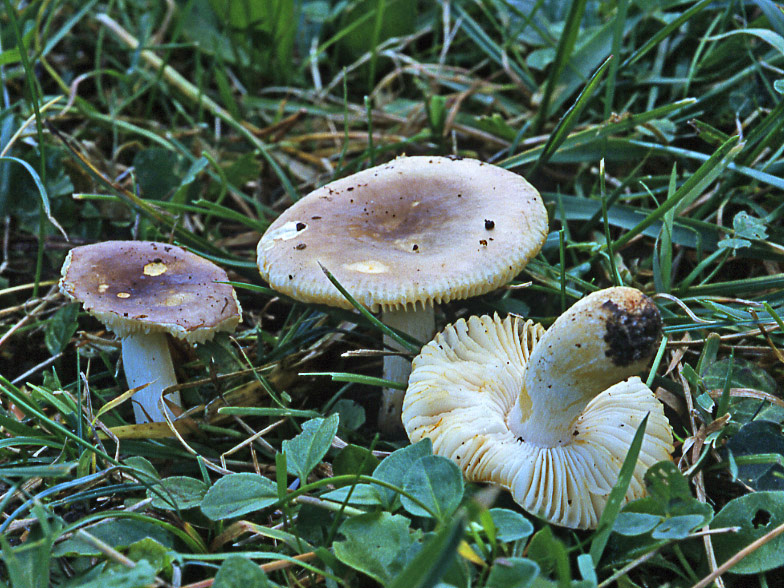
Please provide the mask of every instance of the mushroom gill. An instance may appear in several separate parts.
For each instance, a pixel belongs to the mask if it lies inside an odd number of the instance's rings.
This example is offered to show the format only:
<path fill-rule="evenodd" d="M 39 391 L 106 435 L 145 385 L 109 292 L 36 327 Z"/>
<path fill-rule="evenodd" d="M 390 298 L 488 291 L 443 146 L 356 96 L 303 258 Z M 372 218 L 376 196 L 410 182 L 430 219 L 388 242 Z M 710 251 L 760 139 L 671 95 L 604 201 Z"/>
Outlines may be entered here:
<path fill-rule="evenodd" d="M 450 458 L 460 466 L 469 480 L 495 483 L 505 487 L 525 510 L 556 524 L 574 528 L 595 528 L 635 432 L 646 415 L 650 415 L 641 449 L 625 501 L 644 496 L 643 474 L 655 462 L 669 459 L 673 450 L 672 432 L 661 405 L 649 388 L 634 374 L 642 370 L 656 350 L 660 335 L 660 317 L 651 300 L 632 288 L 612 288 L 589 295 L 556 320 L 547 331 L 540 325 L 514 317 L 472 317 L 455 322 L 434 338 L 415 359 L 403 407 L 403 424 L 412 443 L 429 436 L 435 453 Z"/>

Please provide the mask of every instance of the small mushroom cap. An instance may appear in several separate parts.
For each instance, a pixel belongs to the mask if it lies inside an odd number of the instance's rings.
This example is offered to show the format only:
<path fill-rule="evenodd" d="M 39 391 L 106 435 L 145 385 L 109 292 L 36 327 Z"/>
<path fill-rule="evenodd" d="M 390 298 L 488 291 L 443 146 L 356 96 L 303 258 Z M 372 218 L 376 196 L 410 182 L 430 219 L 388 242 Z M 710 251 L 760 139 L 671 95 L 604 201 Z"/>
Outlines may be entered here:
<path fill-rule="evenodd" d="M 241 318 L 241 309 L 232 285 L 221 283 L 229 280 L 226 272 L 211 262 L 179 247 L 162 243 L 138 241 L 108 241 L 74 248 L 69 253 L 63 265 L 60 289 L 68 297 L 82 302 L 85 309 L 121 337 L 134 333 L 165 332 L 191 343 L 198 343 L 210 340 L 218 331 L 234 331 Z"/>
<path fill-rule="evenodd" d="M 270 225 L 258 244 L 258 267 L 263 278 L 275 289 L 298 300 L 347 308 L 351 307 L 320 269 L 319 262 L 360 302 L 375 311 L 401 309 L 465 298 L 488 292 L 510 281 L 540 249 L 547 235 L 547 214 L 539 194 L 524 178 L 512 172 L 476 160 L 418 156 L 400 158 L 325 185 L 295 203 Z"/>
<path fill-rule="evenodd" d="M 644 440 L 625 500 L 629 501 L 644 495 L 643 473 L 654 463 L 669 459 L 673 449 L 672 432 L 660 402 L 639 378 L 633 377 L 612 386 L 591 400 L 572 427 L 570 443 L 553 447 L 542 447 L 518 437 L 509 429 L 508 418 L 517 398 L 531 352 L 545 332 L 541 326 L 512 317 L 474 317 L 451 324 L 423 349 L 415 359 L 403 407 L 402 421 L 411 441 L 416 442 L 427 436 L 432 440 L 434 453 L 450 458 L 459 465 L 469 480 L 494 483 L 509 489 L 514 499 L 527 511 L 553 523 L 572 528 L 595 528 L 635 433 L 645 415 L 649 414 Z"/>

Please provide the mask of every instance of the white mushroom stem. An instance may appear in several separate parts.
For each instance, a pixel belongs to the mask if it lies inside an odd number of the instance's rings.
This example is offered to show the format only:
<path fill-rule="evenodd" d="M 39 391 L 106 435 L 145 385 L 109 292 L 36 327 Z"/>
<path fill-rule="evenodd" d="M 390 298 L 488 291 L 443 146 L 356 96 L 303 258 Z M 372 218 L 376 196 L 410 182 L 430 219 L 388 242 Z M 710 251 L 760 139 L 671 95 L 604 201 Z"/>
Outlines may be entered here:
<path fill-rule="evenodd" d="M 124 369 L 129 388 L 135 388 L 149 384 L 133 395 L 133 409 L 136 423 L 161 422 L 165 420 L 161 410 L 161 398 L 163 390 L 177 383 L 166 335 L 160 332 L 146 334 L 140 333 L 128 335 L 122 338 L 122 353 Z M 166 400 L 181 407 L 179 391 L 167 395 Z M 167 411 L 171 419 L 176 416 Z"/>
<path fill-rule="evenodd" d="M 660 338 L 660 316 L 653 302 L 636 289 L 618 287 L 596 292 L 579 301 L 556 320 L 543 336 L 532 352 L 526 367 L 522 386 L 517 401 L 508 417 L 508 424 L 512 432 L 524 441 L 542 447 L 555 447 L 570 443 L 574 423 L 591 399 L 612 385 L 642 371 L 650 361 Z"/>
<path fill-rule="evenodd" d="M 434 308 L 432 304 L 428 304 L 423 307 L 419 304 L 412 310 L 408 309 L 398 310 L 386 310 L 382 312 L 382 323 L 419 341 L 429 341 L 433 336 L 435 328 Z M 379 413 L 379 428 L 386 433 L 402 432 L 401 412 L 405 391 L 391 388 L 385 388 L 382 393 L 382 401 Z M 411 363 L 406 357 L 398 355 L 389 355 L 384 357 L 383 378 L 394 382 L 407 383 L 411 370 Z M 389 336 L 384 336 L 385 347 L 401 351 L 405 350 L 402 346 Z"/>

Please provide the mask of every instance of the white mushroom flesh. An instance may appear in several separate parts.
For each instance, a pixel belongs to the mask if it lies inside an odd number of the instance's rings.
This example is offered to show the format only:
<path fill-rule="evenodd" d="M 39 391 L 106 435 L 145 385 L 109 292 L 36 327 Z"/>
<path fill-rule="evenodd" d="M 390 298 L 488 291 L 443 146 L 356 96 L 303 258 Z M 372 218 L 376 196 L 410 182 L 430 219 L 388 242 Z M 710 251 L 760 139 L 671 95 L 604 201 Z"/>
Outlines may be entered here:
<path fill-rule="evenodd" d="M 553 523 L 574 528 L 595 528 L 635 433 L 644 416 L 650 415 L 638 460 L 625 500 L 644 496 L 643 474 L 653 463 L 669 459 L 673 449 L 671 429 L 658 399 L 638 377 L 631 377 L 600 392 L 589 384 L 590 393 L 560 389 L 569 399 L 559 403 L 550 386 L 567 380 L 546 381 L 544 390 L 530 388 L 530 381 L 541 381 L 541 375 L 531 379 L 528 370 L 548 341 L 556 340 L 539 325 L 513 317 L 505 318 L 485 316 L 461 319 L 437 335 L 415 359 L 403 405 L 402 421 L 412 443 L 429 436 L 435 453 L 450 458 L 460 466 L 469 480 L 496 483 L 509 489 L 514 499 L 526 510 Z M 521 415 L 520 398 L 523 391 L 528 402 L 526 433 L 555 425 L 558 433 L 523 436 L 515 415 Z M 642 358 L 620 367 L 611 363 L 618 380 L 628 377 L 627 371 Z M 586 383 L 573 373 L 569 377 L 579 386 Z M 562 370 L 552 362 L 545 362 L 557 375 Z M 591 370 L 593 362 L 574 362 Z M 582 403 L 575 416 L 574 406 Z M 575 360 L 567 353 L 565 361 Z"/>

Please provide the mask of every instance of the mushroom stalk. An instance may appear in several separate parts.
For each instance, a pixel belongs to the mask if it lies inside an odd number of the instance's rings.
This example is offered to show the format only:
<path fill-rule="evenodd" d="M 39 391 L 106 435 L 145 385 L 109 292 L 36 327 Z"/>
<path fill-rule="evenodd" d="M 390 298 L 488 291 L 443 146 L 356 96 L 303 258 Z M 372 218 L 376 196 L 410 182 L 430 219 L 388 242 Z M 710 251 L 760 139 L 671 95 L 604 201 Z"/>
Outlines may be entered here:
<path fill-rule="evenodd" d="M 435 330 L 434 308 L 432 304 L 416 305 L 413 310 L 386 310 L 382 312 L 382 323 L 396 330 L 404 333 L 420 341 L 427 341 L 432 338 Z M 405 391 L 389 388 L 385 388 L 382 392 L 382 401 L 379 413 L 379 427 L 386 433 L 402 432 L 401 412 Z M 411 363 L 408 358 L 400 355 L 389 355 L 384 358 L 383 375 L 384 379 L 396 382 L 407 383 L 411 370 Z M 385 347 L 402 351 L 403 347 L 389 336 L 384 336 Z"/>
<path fill-rule="evenodd" d="M 166 336 L 163 332 L 130 334 L 122 338 L 122 353 L 124 369 L 129 388 L 135 388 L 149 384 L 133 395 L 133 408 L 136 423 L 153 422 L 161 422 L 165 420 L 161 410 L 161 397 L 164 389 L 177 384 L 176 378 Z M 166 396 L 169 402 L 181 406 L 179 391 Z M 175 416 L 168 411 L 171 418 Z"/>
<path fill-rule="evenodd" d="M 634 288 L 616 287 L 594 293 L 577 302 L 546 331 L 531 353 L 517 400 L 507 419 L 511 431 L 525 442 L 544 447 L 556 447 L 570 443 L 575 421 L 592 399 L 610 386 L 638 373 L 645 368 L 657 348 L 661 333 L 661 318 L 653 302 Z"/>

